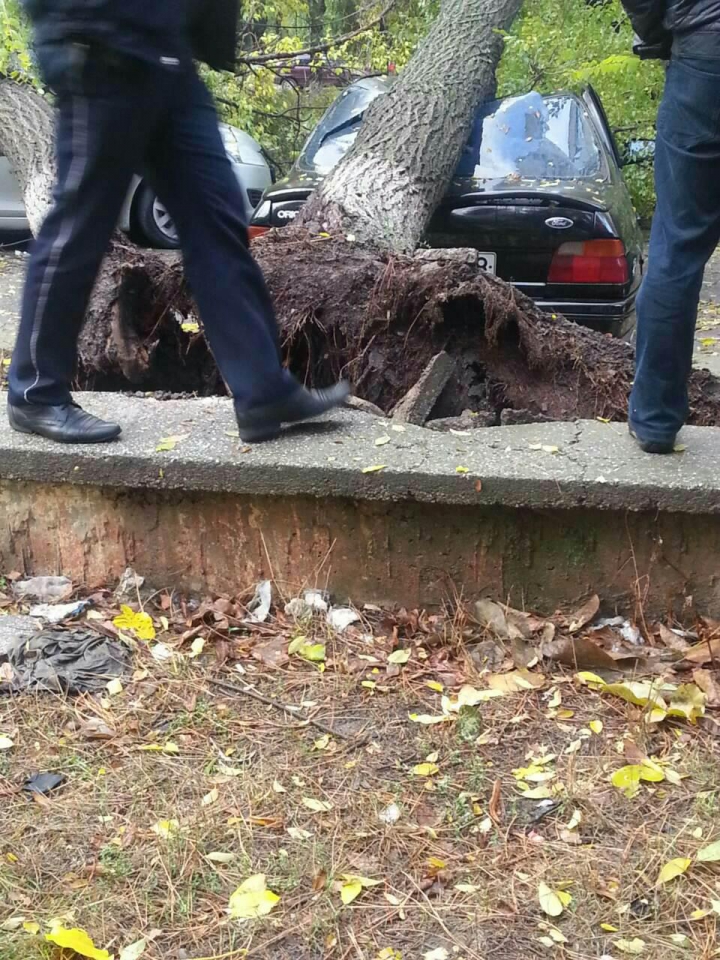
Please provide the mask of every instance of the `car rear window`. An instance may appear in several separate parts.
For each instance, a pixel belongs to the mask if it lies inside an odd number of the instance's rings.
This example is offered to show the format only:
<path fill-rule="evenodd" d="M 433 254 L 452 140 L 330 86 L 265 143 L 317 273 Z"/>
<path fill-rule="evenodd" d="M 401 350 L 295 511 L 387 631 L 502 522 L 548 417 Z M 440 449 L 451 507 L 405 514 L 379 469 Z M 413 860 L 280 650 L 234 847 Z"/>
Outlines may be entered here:
<path fill-rule="evenodd" d="M 543 96 L 533 91 L 527 95 L 486 103 L 479 111 L 469 140 L 464 150 L 456 176 L 477 179 L 515 179 L 552 180 L 596 178 L 603 173 L 602 154 L 582 103 L 570 95 Z M 328 110 L 308 140 L 296 166 L 324 175 L 330 172 L 349 150 L 356 138 L 367 106 L 388 88 L 377 82 L 351 86 Z"/>
<path fill-rule="evenodd" d="M 486 104 L 479 113 L 456 175 L 476 179 L 529 179 L 557 180 L 596 177 L 602 172 L 602 155 L 584 108 L 573 96 L 565 95 L 543 97 L 535 92 Z"/>

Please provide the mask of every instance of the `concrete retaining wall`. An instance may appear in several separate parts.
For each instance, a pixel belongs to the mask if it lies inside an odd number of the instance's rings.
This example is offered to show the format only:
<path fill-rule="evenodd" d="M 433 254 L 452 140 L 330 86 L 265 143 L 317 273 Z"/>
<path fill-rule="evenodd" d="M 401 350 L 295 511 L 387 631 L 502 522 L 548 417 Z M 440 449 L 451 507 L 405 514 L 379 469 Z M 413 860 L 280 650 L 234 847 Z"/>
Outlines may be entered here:
<path fill-rule="evenodd" d="M 597 590 L 608 606 L 631 607 L 640 598 L 649 612 L 663 612 L 692 595 L 699 610 L 720 617 L 720 512 L 716 464 L 720 462 L 720 440 L 714 430 L 688 430 L 687 452 L 666 459 L 639 455 L 621 428 L 602 424 L 562 424 L 482 430 L 469 436 L 437 435 L 413 427 L 395 433 L 388 422 L 344 411 L 317 432 L 294 432 L 284 440 L 247 451 L 234 436 L 229 404 L 218 400 L 160 403 L 112 397 L 83 398 L 86 407 L 124 420 L 127 440 L 105 448 L 65 448 L 13 434 L 0 425 L 0 572 L 63 573 L 94 587 L 116 579 L 129 564 L 158 586 L 233 593 L 269 575 L 290 595 L 303 585 L 330 587 L 337 596 L 357 601 L 391 601 L 410 606 L 435 604 L 458 593 L 471 597 L 484 594 L 547 610 Z M 172 451 L 156 452 L 160 439 L 182 436 Z M 382 464 L 383 471 L 363 474 L 364 467 Z"/>

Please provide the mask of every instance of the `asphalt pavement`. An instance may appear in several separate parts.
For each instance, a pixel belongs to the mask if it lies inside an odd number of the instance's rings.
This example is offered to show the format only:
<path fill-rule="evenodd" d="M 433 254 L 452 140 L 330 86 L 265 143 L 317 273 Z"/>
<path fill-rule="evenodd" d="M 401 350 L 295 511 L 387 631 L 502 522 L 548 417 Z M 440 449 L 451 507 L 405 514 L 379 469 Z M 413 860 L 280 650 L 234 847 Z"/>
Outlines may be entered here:
<path fill-rule="evenodd" d="M 720 248 L 708 266 L 704 283 L 696 336 L 695 367 L 708 369 L 720 377 Z M 0 250 L 0 352 L 12 350 L 17 326 L 20 300 L 27 259 L 22 253 L 18 256 L 14 250 Z"/>

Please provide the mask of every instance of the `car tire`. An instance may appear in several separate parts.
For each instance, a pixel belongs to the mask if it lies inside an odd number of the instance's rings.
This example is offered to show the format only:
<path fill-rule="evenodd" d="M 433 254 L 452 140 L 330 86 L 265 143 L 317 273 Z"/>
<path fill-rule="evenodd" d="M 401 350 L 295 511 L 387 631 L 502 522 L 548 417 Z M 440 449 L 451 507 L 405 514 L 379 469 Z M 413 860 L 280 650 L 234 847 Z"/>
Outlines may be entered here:
<path fill-rule="evenodd" d="M 179 241 L 172 220 L 155 193 L 149 186 L 140 185 L 135 202 L 135 220 L 137 232 L 142 240 L 152 247 L 162 249 L 179 249 Z"/>

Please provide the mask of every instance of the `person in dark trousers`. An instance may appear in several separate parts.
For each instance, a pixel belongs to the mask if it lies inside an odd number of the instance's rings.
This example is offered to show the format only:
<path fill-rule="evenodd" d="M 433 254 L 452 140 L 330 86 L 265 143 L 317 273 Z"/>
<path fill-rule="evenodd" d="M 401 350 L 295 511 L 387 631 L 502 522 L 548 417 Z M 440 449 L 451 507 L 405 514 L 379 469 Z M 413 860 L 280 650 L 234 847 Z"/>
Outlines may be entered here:
<path fill-rule="evenodd" d="M 652 226 L 647 274 L 638 297 L 636 371 L 629 412 L 629 429 L 644 451 L 661 455 L 673 452 L 676 436 L 689 414 L 687 383 L 691 371 L 696 318 L 705 266 L 720 241 L 720 0 L 621 0 L 643 45 L 656 47 L 660 57 L 670 57 L 663 100 L 658 114 L 655 162 L 657 205 Z"/>
<path fill-rule="evenodd" d="M 21 323 L 9 375 L 9 417 L 12 428 L 63 442 L 95 443 L 113 440 L 122 432 L 119 425 L 101 421 L 74 404 L 70 390 L 77 359 L 77 341 L 91 291 L 134 172 L 143 172 L 174 219 L 179 233 L 186 271 L 214 356 L 233 397 L 241 438 L 248 442 L 275 438 L 282 424 L 313 418 L 343 402 L 350 391 L 343 382 L 325 391 L 306 390 L 282 367 L 275 313 L 260 270 L 250 254 L 240 188 L 223 145 L 212 98 L 197 73 L 192 60 L 199 59 L 220 70 L 233 68 L 238 10 L 237 0 L 24 0 L 34 27 L 36 56 L 45 82 L 55 93 L 57 112 L 57 179 L 53 205 L 33 245 L 23 297 Z"/>

